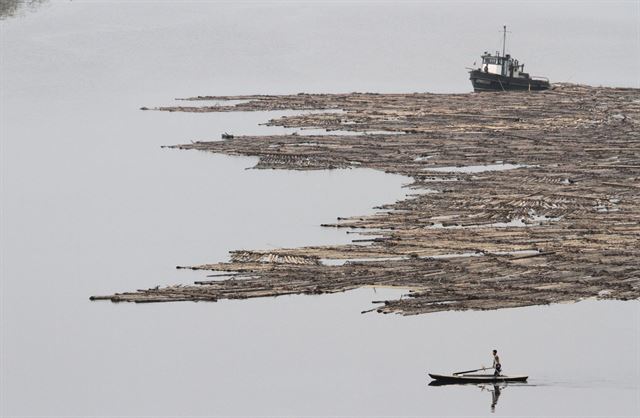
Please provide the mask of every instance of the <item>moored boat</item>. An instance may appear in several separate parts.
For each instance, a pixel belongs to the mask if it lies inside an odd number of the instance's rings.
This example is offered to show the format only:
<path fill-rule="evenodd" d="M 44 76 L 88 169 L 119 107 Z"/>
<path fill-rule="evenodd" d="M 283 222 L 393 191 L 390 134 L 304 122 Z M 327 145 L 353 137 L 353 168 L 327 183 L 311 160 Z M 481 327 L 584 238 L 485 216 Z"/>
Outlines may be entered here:
<path fill-rule="evenodd" d="M 504 26 L 503 45 L 502 56 L 498 51 L 494 55 L 486 52 L 481 56 L 482 60 L 482 64 L 480 68 L 469 71 L 471 81 L 475 92 L 488 91 L 531 90 L 546 90 L 550 88 L 549 80 L 545 77 L 534 77 L 524 72 L 524 64 L 520 64 L 517 59 L 513 58 L 510 54 L 505 54 L 506 32 L 506 26 Z"/>
<path fill-rule="evenodd" d="M 526 382 L 529 376 L 522 375 L 510 376 L 502 375 L 496 376 L 492 374 L 462 374 L 442 375 L 429 373 L 429 376 L 436 381 L 442 383 L 488 383 L 511 382 Z"/>

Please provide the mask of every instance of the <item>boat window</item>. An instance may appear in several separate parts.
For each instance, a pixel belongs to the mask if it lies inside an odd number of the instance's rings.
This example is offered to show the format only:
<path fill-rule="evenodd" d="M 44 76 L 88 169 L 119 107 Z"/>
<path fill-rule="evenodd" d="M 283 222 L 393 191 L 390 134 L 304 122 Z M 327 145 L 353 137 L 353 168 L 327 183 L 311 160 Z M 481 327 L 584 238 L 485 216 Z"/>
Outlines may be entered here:
<path fill-rule="evenodd" d="M 501 59 L 496 57 L 486 57 L 488 58 L 484 58 L 483 62 L 486 64 L 492 64 L 497 65 L 501 64 Z"/>

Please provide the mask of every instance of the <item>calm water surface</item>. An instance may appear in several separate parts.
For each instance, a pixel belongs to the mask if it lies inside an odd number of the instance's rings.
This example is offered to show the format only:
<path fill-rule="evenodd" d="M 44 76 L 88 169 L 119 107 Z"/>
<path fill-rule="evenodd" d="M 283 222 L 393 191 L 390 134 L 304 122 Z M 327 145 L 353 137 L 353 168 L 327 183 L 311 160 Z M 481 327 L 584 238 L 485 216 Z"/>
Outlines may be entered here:
<path fill-rule="evenodd" d="M 300 91 L 470 91 L 464 67 L 498 42 L 498 28 L 505 22 L 513 26 L 513 53 L 554 80 L 637 86 L 638 7 L 635 3 L 551 4 L 462 3 L 348 4 L 258 4 L 81 2 L 45 2 L 37 9 L 1 21 L 0 118 L 2 183 L 1 246 L 1 326 L 0 415 L 5 416 L 490 416 L 632 416 L 640 414 L 640 303 L 596 302 L 484 312 L 451 312 L 409 317 L 359 314 L 375 300 L 399 297 L 404 291 L 368 288 L 335 295 L 282 297 L 273 299 L 150 305 L 90 303 L 88 295 L 192 281 L 204 274 L 175 270 L 174 266 L 226 260 L 228 250 L 350 242 L 351 235 L 317 226 L 341 216 L 371 213 L 373 206 L 402 198 L 409 179 L 366 170 L 298 172 L 248 170 L 257 160 L 164 149 L 159 146 L 219 137 L 220 133 L 253 134 L 289 131 L 257 125 L 285 113 L 193 114 L 141 112 L 138 107 L 170 104 L 172 98 L 199 94 L 294 93 Z M 529 384 L 503 387 L 497 400 L 494 387 L 428 387 L 427 371 L 445 372 L 490 364 L 490 349 L 499 348 L 506 372 L 531 374 Z M 607 72 L 611 61 L 619 63 L 615 73 Z"/>

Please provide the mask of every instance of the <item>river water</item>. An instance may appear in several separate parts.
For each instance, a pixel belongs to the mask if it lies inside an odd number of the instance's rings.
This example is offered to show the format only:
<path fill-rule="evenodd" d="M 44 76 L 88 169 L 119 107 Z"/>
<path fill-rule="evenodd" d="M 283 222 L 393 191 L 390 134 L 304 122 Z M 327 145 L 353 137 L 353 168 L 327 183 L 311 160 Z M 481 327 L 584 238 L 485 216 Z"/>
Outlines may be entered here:
<path fill-rule="evenodd" d="M 452 4 L 435 3 L 371 4 L 159 2 L 47 2 L 1 21 L 0 119 L 2 183 L 1 244 L 0 409 L 1 416 L 485 416 L 632 416 L 640 414 L 640 303 L 585 301 L 579 303 L 484 312 L 449 312 L 409 317 L 361 313 L 375 300 L 400 297 L 402 290 L 367 288 L 335 295 L 293 296 L 257 300 L 147 305 L 90 303 L 88 296 L 172 283 L 190 283 L 204 274 L 174 270 L 175 266 L 226 260 L 228 250 L 350 242 L 343 230 L 319 228 L 336 217 L 370 213 L 373 206 L 403 198 L 409 179 L 368 170 L 305 172 L 247 170 L 257 160 L 159 148 L 168 144 L 219 138 L 220 133 L 256 134 L 286 131 L 258 124 L 287 112 L 199 114 L 140 112 L 138 107 L 172 104 L 172 98 L 203 94 L 290 93 L 301 91 L 470 91 L 464 67 L 495 43 L 503 19 L 514 25 L 513 45 L 551 79 L 599 84 L 637 86 L 637 36 L 636 3 L 593 4 L 578 8 L 560 4 L 507 6 L 503 3 Z M 426 371 L 445 372 L 490 364 L 492 348 L 499 348 L 506 373 L 528 373 L 529 384 L 503 387 L 492 410 L 494 387 L 429 387 Z M 619 70 L 605 79 L 603 62 L 614 56 Z M 501 5 L 497 20 L 485 8 Z M 579 43 L 589 43 L 589 54 L 580 52 Z M 551 45 L 548 50 L 535 49 L 536 42 Z M 554 31 L 534 31 L 538 23 Z"/>

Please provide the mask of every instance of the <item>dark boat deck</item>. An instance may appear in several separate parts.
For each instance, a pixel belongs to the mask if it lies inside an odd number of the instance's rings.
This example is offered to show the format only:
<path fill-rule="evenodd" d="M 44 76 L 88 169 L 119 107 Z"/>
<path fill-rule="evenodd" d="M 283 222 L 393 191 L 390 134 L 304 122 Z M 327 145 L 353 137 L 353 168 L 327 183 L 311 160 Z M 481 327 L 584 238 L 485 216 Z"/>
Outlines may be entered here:
<path fill-rule="evenodd" d="M 507 91 L 511 90 L 530 91 L 548 90 L 550 87 L 549 81 L 535 78 L 511 77 L 488 73 L 478 70 L 474 70 L 470 72 L 470 78 L 475 92 L 486 91 Z"/>
<path fill-rule="evenodd" d="M 442 375 L 429 373 L 429 376 L 436 381 L 443 383 L 490 383 L 513 382 L 526 382 L 529 377 L 524 375 L 510 376 L 503 375 L 499 376 L 495 376 L 492 374 L 476 374 L 454 375 Z"/>

